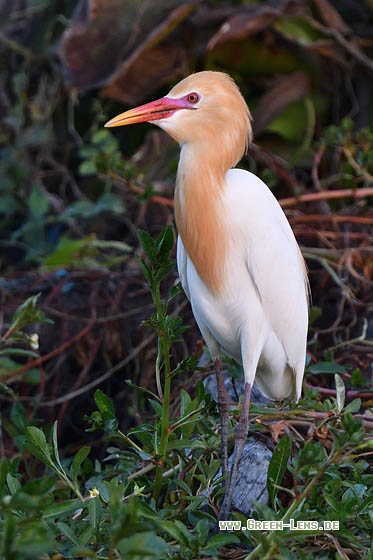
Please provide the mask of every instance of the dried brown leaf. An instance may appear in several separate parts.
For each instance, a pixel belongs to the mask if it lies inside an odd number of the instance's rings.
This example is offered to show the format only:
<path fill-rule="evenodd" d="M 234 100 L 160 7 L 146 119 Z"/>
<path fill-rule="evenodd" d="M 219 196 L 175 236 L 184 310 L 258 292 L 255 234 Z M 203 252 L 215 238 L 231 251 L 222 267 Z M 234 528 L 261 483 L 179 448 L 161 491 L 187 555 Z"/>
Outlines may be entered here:
<path fill-rule="evenodd" d="M 254 34 L 258 33 L 271 26 L 274 20 L 286 14 L 301 10 L 301 7 L 297 7 L 293 0 L 289 0 L 281 3 L 276 7 L 260 4 L 246 7 L 240 12 L 227 19 L 220 28 L 209 41 L 207 48 L 211 50 L 227 42 L 235 40 L 240 40 Z"/>
<path fill-rule="evenodd" d="M 210 40 L 207 46 L 207 50 L 211 50 L 227 42 L 234 40 L 239 40 L 261 31 L 270 26 L 274 19 L 279 15 L 279 11 L 277 9 L 266 6 L 253 6 L 251 9 L 236 15 L 228 19 L 213 36 Z"/>
<path fill-rule="evenodd" d="M 308 50 L 329 60 L 342 66 L 343 67 L 348 68 L 350 64 L 346 58 L 343 50 L 334 40 L 326 39 L 316 41 L 308 47 Z"/>
<path fill-rule="evenodd" d="M 198 2 L 185 2 L 180 6 L 180 0 L 161 0 L 157 2 L 123 2 L 123 0 L 80 0 L 75 10 L 70 26 L 63 35 L 59 47 L 59 56 L 64 66 L 69 86 L 84 89 L 106 85 L 118 77 L 118 69 L 125 61 L 129 61 L 127 65 L 133 65 L 133 60 L 144 50 L 149 51 L 150 45 L 156 46 L 168 36 L 173 30 L 188 14 Z M 165 73 L 164 64 L 160 65 L 160 74 Z M 155 72 L 153 68 L 152 79 L 155 80 Z M 155 55 L 150 59 L 155 63 Z M 168 65 L 173 67 L 176 61 Z M 158 87 L 156 82 L 153 87 Z"/>
<path fill-rule="evenodd" d="M 287 75 L 277 78 L 270 90 L 263 95 L 253 114 L 253 126 L 254 134 L 260 134 L 266 127 L 286 106 L 307 96 L 310 91 L 310 82 L 309 77 L 304 71 L 298 71 Z"/>
<path fill-rule="evenodd" d="M 343 34 L 350 34 L 351 30 L 334 7 L 326 0 L 312 0 L 315 6 L 323 23 L 330 28 L 335 30 Z"/>
<path fill-rule="evenodd" d="M 327 424 L 323 423 L 325 424 L 323 424 L 315 429 L 315 433 L 316 437 L 320 440 L 326 440 L 329 436 L 329 432 Z"/>
<path fill-rule="evenodd" d="M 275 422 L 270 425 L 271 435 L 274 442 L 277 443 L 278 441 L 280 436 L 284 434 L 286 422 L 282 420 Z"/>
<path fill-rule="evenodd" d="M 187 73 L 187 52 L 184 47 L 167 39 L 171 33 L 198 5 L 199 1 L 186 3 L 174 9 L 166 19 L 152 31 L 145 41 L 141 43 L 121 65 L 108 84 L 100 93 L 104 96 L 113 98 L 129 104 L 135 103 L 140 101 L 157 88 L 170 81 Z"/>
<path fill-rule="evenodd" d="M 123 68 L 117 73 L 115 78 L 105 87 L 100 91 L 100 95 L 121 101 L 126 104 L 132 104 L 141 102 L 149 94 L 156 89 L 168 82 L 187 73 L 187 59 L 185 50 L 181 47 L 173 44 L 164 43 L 146 50 L 137 58 L 125 63 Z"/>

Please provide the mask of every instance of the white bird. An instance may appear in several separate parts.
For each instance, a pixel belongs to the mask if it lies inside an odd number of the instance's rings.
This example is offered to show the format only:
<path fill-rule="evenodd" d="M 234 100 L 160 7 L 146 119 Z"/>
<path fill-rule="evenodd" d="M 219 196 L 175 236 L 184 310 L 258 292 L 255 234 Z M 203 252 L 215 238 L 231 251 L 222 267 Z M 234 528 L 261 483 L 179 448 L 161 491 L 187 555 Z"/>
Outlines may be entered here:
<path fill-rule="evenodd" d="M 250 394 L 254 379 L 269 398 L 276 400 L 289 398 L 299 399 L 304 371 L 308 322 L 308 282 L 305 264 L 291 228 L 279 204 L 269 189 L 258 177 L 247 171 L 233 168 L 242 157 L 252 137 L 250 112 L 237 86 L 229 76 L 220 72 L 204 71 L 189 76 L 176 85 L 167 96 L 123 113 L 109 121 L 105 126 L 112 127 L 148 121 L 158 125 L 179 143 L 181 147 L 175 190 L 175 217 L 179 234 L 177 246 L 177 263 L 182 285 L 189 300 L 196 320 L 216 366 L 219 408 L 222 420 L 222 472 L 228 469 L 227 453 L 229 400 L 225 389 L 220 354 L 225 352 L 243 366 L 245 386 L 241 417 L 236 429 L 233 463 L 219 519 L 228 519 L 242 450 L 247 437 Z"/>

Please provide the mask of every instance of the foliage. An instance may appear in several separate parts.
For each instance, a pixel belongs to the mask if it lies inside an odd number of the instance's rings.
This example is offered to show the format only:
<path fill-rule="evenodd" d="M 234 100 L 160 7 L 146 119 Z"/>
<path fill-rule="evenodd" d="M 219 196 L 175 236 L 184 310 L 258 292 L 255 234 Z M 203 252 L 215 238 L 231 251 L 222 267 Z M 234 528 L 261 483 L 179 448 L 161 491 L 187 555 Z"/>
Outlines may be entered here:
<path fill-rule="evenodd" d="M 156 311 L 144 325 L 155 329 L 159 341 L 156 363 L 158 394 L 150 393 L 148 398 L 154 410 L 154 422 L 135 427 L 126 435 L 120 430 L 113 401 L 99 389 L 95 394 L 96 410 L 86 419 L 92 430 L 104 430 L 112 443 L 105 461 L 91 460 L 89 446 L 83 446 L 70 459 L 60 459 L 56 424 L 39 427 L 26 419 L 24 407 L 16 402 L 6 426 L 17 442 L 20 454 L 12 460 L 3 457 L 0 461 L 0 556 L 6 560 L 44 558 L 60 555 L 64 558 L 170 558 L 191 559 L 221 557 L 222 551 L 240 546 L 248 558 L 316 558 L 315 547 L 332 546 L 339 553 L 349 548 L 354 557 L 368 558 L 371 538 L 373 489 L 369 460 L 373 452 L 368 420 L 366 428 L 359 413 L 361 401 L 357 399 L 345 405 L 345 388 L 342 378 L 336 374 L 336 398 L 319 403 L 315 413 L 313 399 L 306 396 L 298 408 L 293 404 L 287 412 L 272 406 L 253 405 L 251 415 L 261 422 L 253 424 L 253 431 L 280 424 L 291 430 L 279 440 L 267 474 L 271 505 L 256 504 L 257 518 L 263 521 L 281 520 L 285 523 L 307 521 L 339 521 L 339 531 L 306 530 L 260 531 L 221 531 L 211 537 L 221 489 L 217 475 L 219 467 L 219 437 L 216 427 L 219 421 L 215 403 L 199 381 L 194 399 L 185 390 L 181 390 L 179 416 L 170 417 L 169 397 L 172 379 L 186 368 L 196 366 L 190 359 L 170 370 L 171 347 L 185 329 L 179 319 L 168 316 L 167 303 L 179 291 L 177 287 L 164 299 L 161 286 L 173 264 L 169 254 L 173 244 L 173 231 L 169 226 L 154 240 L 144 232 L 138 232 L 148 261 L 141 260 L 144 273 L 150 284 Z M 33 298 L 16 311 L 10 328 L 2 339 L 8 340 L 29 323 L 44 320 Z M 247 522 L 237 513 L 236 522 Z M 305 438 L 302 434 L 302 426 L 306 427 Z"/>
<path fill-rule="evenodd" d="M 91 234 L 94 223 L 112 216 L 120 222 L 126 210 L 123 200 L 113 189 L 113 181 L 104 175 L 99 176 L 87 187 L 84 178 L 102 168 L 107 172 L 109 165 L 112 170 L 119 168 L 124 171 L 125 165 L 115 138 L 102 128 L 103 115 L 101 103 L 87 100 L 86 109 L 93 124 L 88 125 L 83 117 L 76 123 L 68 122 L 69 101 L 67 102 L 61 69 L 58 65 L 53 50 L 47 48 L 48 40 L 62 28 L 49 13 L 48 2 L 43 6 L 31 6 L 22 10 L 30 43 L 30 50 L 23 49 L 15 42 L 9 41 L 1 34 L 1 51 L 4 61 L 8 59 L 7 73 L 12 77 L 3 87 L 2 107 L 4 113 L 0 152 L 0 225 L 3 232 L 0 242 L 5 251 L 0 263 L 5 274 L 20 265 L 31 268 L 41 264 L 47 267 L 81 267 L 81 242 L 86 256 L 94 256 L 99 258 L 85 259 L 83 266 L 96 267 L 113 265 L 113 258 L 108 258 L 109 240 L 104 238 L 99 241 Z M 123 250 L 127 247 L 114 240 L 111 246 L 115 253 L 121 252 L 120 259 L 115 255 L 114 264 L 123 261 Z M 7 57 L 7 51 L 16 53 L 14 57 Z M 86 135 L 84 141 L 79 134 Z"/>
<path fill-rule="evenodd" d="M 353 121 L 348 118 L 344 118 L 339 125 L 331 125 L 325 129 L 320 144 L 320 148 L 324 155 L 324 151 L 329 152 L 329 161 L 331 161 L 334 168 L 330 168 L 330 174 L 338 170 L 342 176 L 341 185 L 346 188 L 356 188 L 362 185 L 367 185 L 372 183 L 373 179 L 373 158 L 372 154 L 373 138 L 373 128 L 365 128 L 355 131 Z"/>
<path fill-rule="evenodd" d="M 11 322 L 5 333 L 0 336 L 0 381 L 13 372 L 18 370 L 20 366 L 11 356 L 20 358 L 34 357 L 39 355 L 34 350 L 39 349 L 39 337 L 37 333 L 33 333 L 29 334 L 24 331 L 24 328 L 34 324 L 47 323 L 52 323 L 37 306 L 37 300 L 40 294 L 31 297 L 18 307 L 14 314 Z M 30 371 L 29 375 L 33 375 Z"/>

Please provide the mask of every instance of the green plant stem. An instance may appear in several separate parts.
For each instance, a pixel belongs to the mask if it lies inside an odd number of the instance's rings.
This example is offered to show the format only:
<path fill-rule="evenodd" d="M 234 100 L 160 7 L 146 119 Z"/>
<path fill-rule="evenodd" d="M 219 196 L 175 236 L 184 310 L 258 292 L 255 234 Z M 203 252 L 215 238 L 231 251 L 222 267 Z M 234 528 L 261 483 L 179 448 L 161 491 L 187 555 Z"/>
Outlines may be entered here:
<path fill-rule="evenodd" d="M 170 430 L 169 427 L 169 411 L 170 403 L 171 381 L 170 348 L 166 330 L 165 319 L 163 308 L 161 300 L 159 286 L 157 286 L 153 293 L 153 297 L 157 313 L 157 317 L 160 329 L 159 335 L 160 343 L 158 349 L 157 363 L 159 364 L 159 354 L 163 355 L 164 383 L 163 391 L 162 406 L 161 435 L 159 449 L 156 459 L 156 471 L 153 495 L 155 501 L 157 502 L 161 492 L 163 473 L 167 447 Z"/>
<path fill-rule="evenodd" d="M 142 449 L 125 434 L 120 430 L 118 430 L 118 436 L 119 436 L 129 445 L 138 452 L 142 453 Z"/>
<path fill-rule="evenodd" d="M 52 467 L 54 471 L 65 483 L 75 494 L 83 503 L 85 501 L 84 498 L 76 484 L 73 483 L 68 476 L 64 470 L 59 468 L 55 465 Z"/>
<path fill-rule="evenodd" d="M 0 32 L 0 43 L 2 44 L 10 50 L 24 57 L 26 60 L 30 61 L 34 58 L 35 58 L 34 54 L 29 50 L 25 48 L 15 41 L 6 36 L 3 32 Z"/>

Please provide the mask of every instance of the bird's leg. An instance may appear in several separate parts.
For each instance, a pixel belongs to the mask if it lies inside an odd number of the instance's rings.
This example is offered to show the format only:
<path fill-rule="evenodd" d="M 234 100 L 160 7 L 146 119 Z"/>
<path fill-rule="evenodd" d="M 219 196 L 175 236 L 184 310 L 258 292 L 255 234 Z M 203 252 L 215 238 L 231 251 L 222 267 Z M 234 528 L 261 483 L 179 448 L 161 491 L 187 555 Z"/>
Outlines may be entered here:
<path fill-rule="evenodd" d="M 233 492 L 237 481 L 238 469 L 245 443 L 247 438 L 248 428 L 248 419 L 251 391 L 251 385 L 246 382 L 244 392 L 244 398 L 239 422 L 235 431 L 235 440 L 234 451 L 230 475 L 230 476 L 219 517 L 219 520 L 228 520 L 231 508 L 233 496 Z"/>
<path fill-rule="evenodd" d="M 221 449 L 222 471 L 223 476 L 227 472 L 228 468 L 228 427 L 229 405 L 229 397 L 225 385 L 222 364 L 221 358 L 219 357 L 215 359 L 216 378 L 217 380 L 218 406 L 221 419 Z"/>

